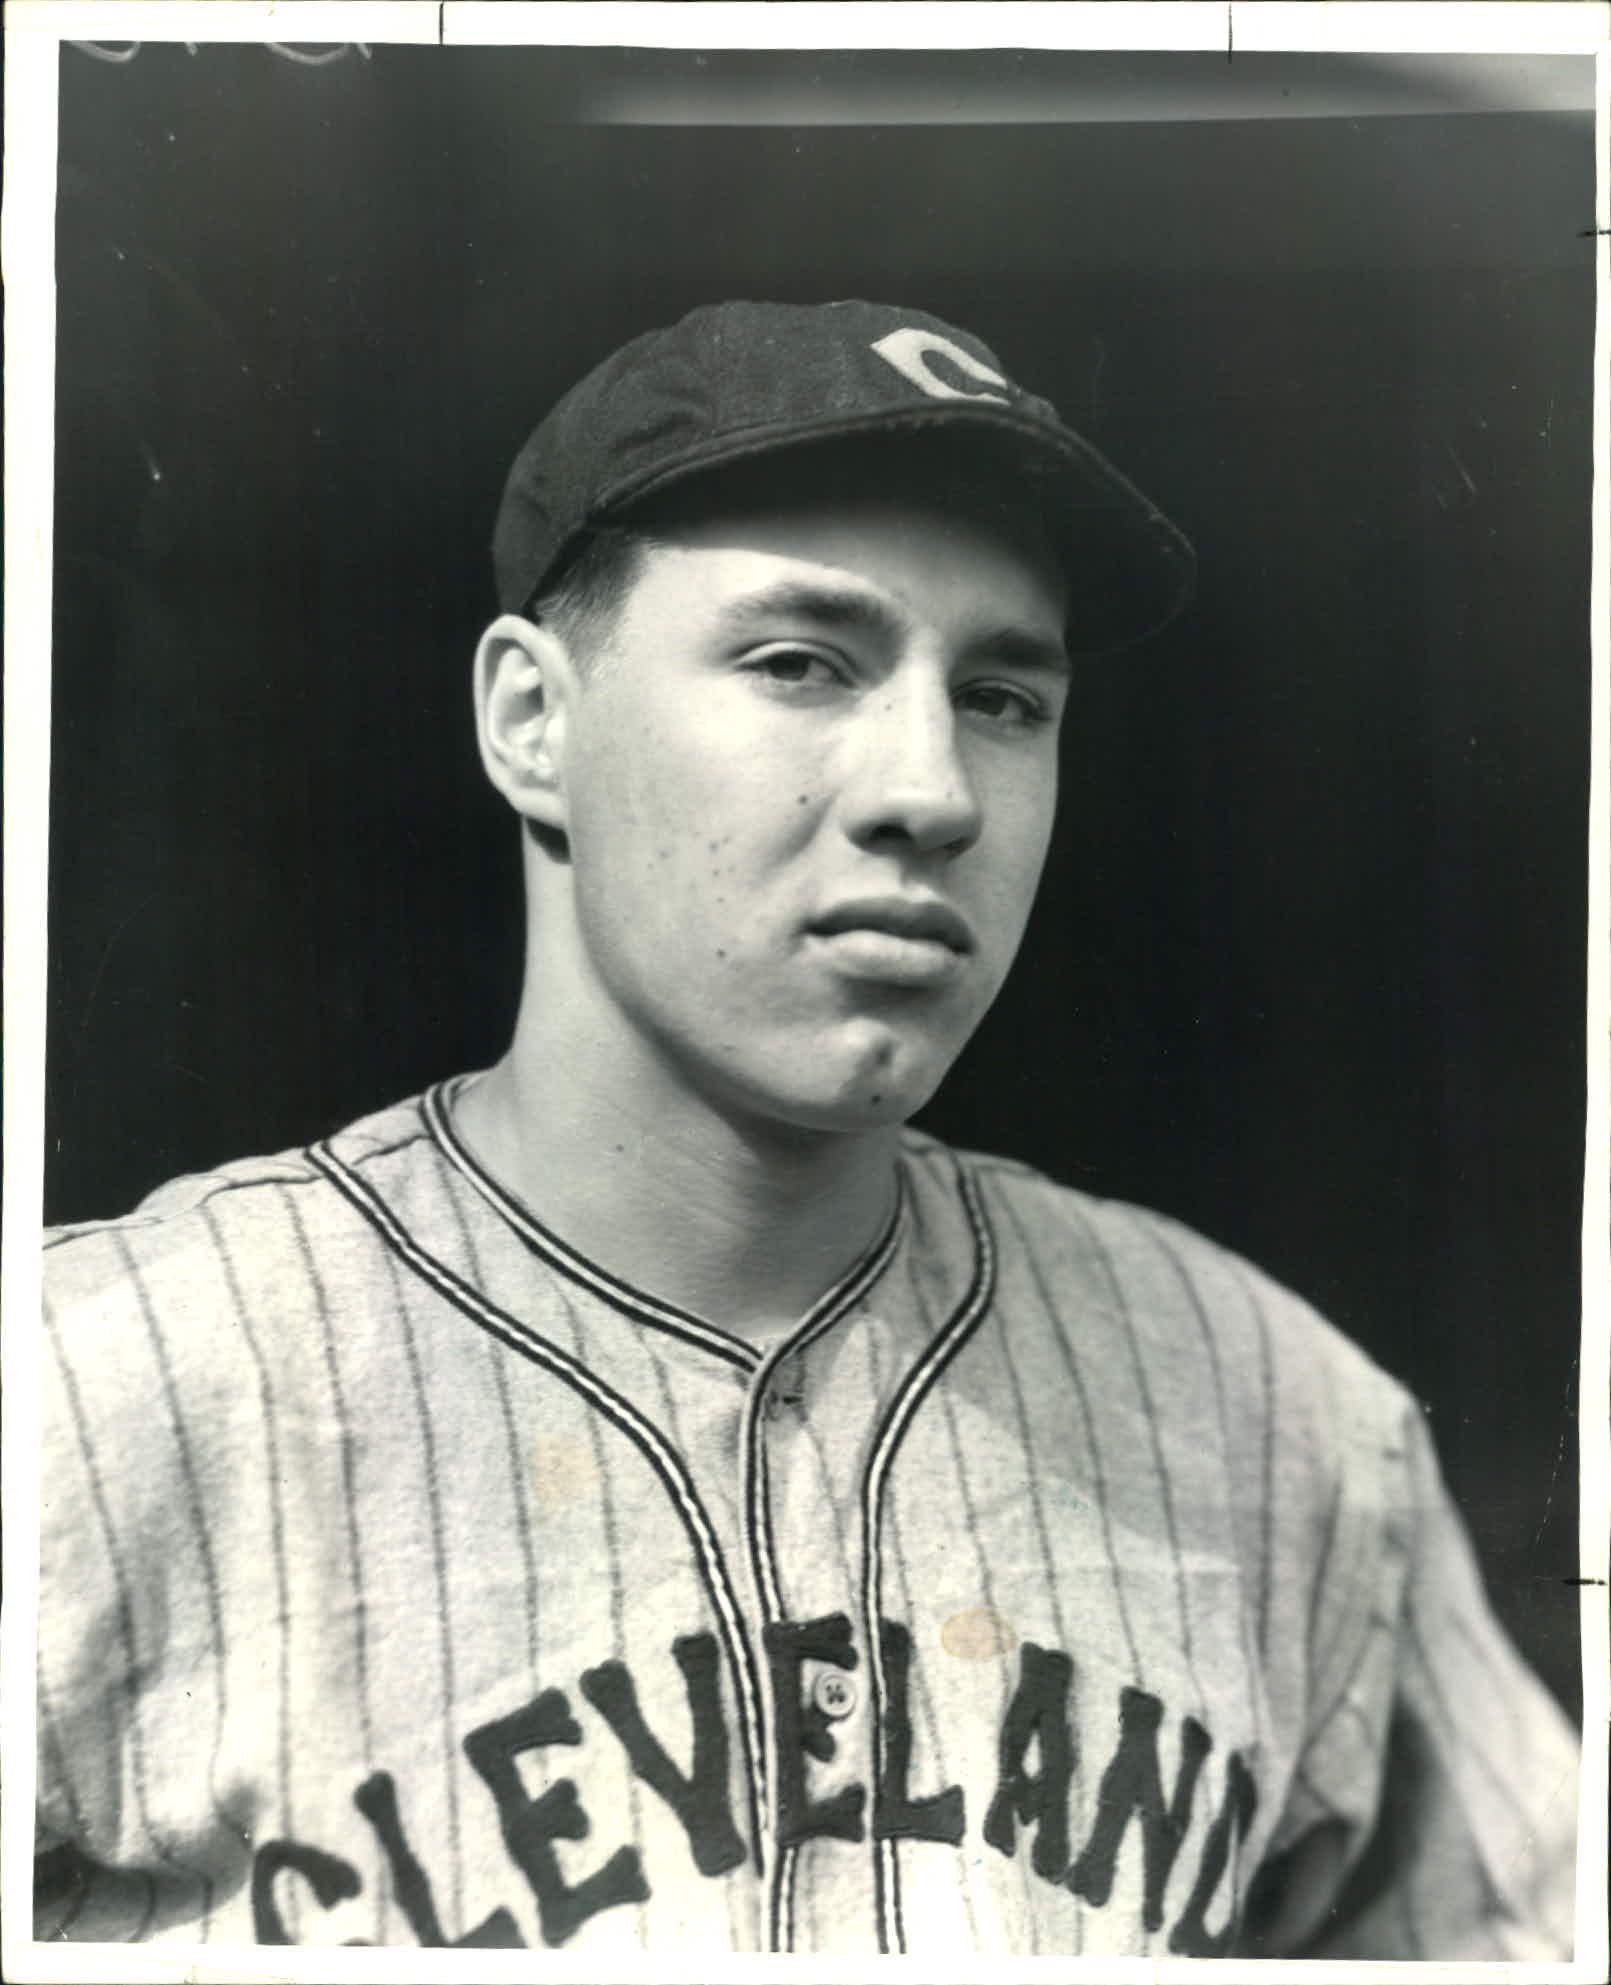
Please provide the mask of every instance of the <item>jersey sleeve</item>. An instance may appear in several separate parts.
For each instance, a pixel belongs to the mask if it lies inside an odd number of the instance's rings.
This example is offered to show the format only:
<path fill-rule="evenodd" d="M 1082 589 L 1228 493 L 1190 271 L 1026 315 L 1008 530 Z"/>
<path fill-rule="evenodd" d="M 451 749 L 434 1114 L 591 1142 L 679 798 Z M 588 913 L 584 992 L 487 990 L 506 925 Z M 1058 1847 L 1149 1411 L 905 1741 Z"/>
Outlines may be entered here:
<path fill-rule="evenodd" d="M 1398 1439 L 1387 1451 L 1396 1465 L 1375 1511 L 1374 1597 L 1352 1629 L 1319 1609 L 1321 1666 L 1286 1813 L 1249 1908 L 1249 1938 L 1262 1955 L 1367 1960 L 1559 1960 L 1572 1955 L 1577 1794 L 1576 1737 L 1552 1697 L 1518 1655 L 1488 1605 L 1466 1529 L 1447 1495 L 1422 1415 L 1406 1396 Z"/>
<path fill-rule="evenodd" d="M 40 1574 L 36 1653 L 36 1937 L 114 1942 L 183 1933 L 240 1884 L 248 1853 L 243 1831 L 221 1825 L 212 1771 L 225 1705 L 219 1622 L 221 1543 L 254 1428 L 215 1265 L 184 1221 L 171 1228 L 142 1216 L 101 1228 L 65 1232 L 47 1249 L 40 1361 Z"/>
<path fill-rule="evenodd" d="M 94 1489 L 106 1457 L 95 1448 L 97 1430 L 60 1343 L 64 1320 L 47 1299 L 42 1340 L 40 1439 L 41 1534 L 36 1676 L 35 1936 L 53 1938 L 77 1919 L 77 1884 L 58 1880 L 61 1871 L 93 1851 L 92 1838 L 118 1803 L 121 1746 L 118 1611 L 100 1542 L 99 1514 Z"/>

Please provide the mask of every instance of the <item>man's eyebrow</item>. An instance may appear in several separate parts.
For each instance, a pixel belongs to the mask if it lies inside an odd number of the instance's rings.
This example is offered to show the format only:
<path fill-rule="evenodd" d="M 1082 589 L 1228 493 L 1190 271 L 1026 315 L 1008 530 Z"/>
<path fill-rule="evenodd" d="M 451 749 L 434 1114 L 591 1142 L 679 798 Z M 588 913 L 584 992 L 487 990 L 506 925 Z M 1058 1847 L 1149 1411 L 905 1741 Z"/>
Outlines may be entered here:
<path fill-rule="evenodd" d="M 878 599 L 853 588 L 840 587 L 824 582 L 781 580 L 731 603 L 722 610 L 721 619 L 738 628 L 776 617 L 808 621 L 826 629 L 861 629 L 895 638 L 902 627 L 899 616 Z M 1002 666 L 1067 676 L 1073 669 L 1063 640 L 1010 624 L 989 630 L 967 644 L 970 657 Z"/>
<path fill-rule="evenodd" d="M 899 618 L 879 600 L 852 588 L 812 581 L 780 580 L 730 603 L 722 609 L 721 619 L 738 627 L 777 617 L 811 621 L 825 628 L 861 628 L 883 633 L 898 632 Z"/>
<path fill-rule="evenodd" d="M 1005 626 L 992 631 L 970 647 L 970 651 L 982 660 L 1024 671 L 1042 672 L 1068 678 L 1073 672 L 1073 665 L 1066 646 L 1062 640 L 1014 626 Z"/>

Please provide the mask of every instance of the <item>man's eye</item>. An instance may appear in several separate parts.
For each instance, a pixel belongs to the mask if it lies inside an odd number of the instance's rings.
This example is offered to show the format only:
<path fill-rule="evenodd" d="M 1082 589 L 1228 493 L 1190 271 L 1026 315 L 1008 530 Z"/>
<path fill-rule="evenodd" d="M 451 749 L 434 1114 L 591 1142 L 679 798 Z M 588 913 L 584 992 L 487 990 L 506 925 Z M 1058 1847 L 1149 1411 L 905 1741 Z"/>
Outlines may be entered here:
<path fill-rule="evenodd" d="M 1052 713 L 1041 699 L 1028 691 L 1007 683 L 981 682 L 968 685 L 958 696 L 959 705 L 969 712 L 1006 727 L 1036 728 L 1050 721 Z"/>
<path fill-rule="evenodd" d="M 780 684 L 804 686 L 826 686 L 842 679 L 842 671 L 830 658 L 818 652 L 789 647 L 782 647 L 767 650 L 751 658 L 748 665 L 752 671 Z"/>

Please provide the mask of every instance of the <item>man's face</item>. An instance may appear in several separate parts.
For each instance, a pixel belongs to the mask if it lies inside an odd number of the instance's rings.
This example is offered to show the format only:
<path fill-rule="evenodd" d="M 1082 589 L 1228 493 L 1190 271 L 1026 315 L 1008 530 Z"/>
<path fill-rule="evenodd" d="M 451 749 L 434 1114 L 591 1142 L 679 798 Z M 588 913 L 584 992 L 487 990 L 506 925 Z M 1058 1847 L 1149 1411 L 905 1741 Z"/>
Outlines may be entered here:
<path fill-rule="evenodd" d="M 567 725 L 564 778 L 581 983 L 687 1084 L 726 1113 L 808 1128 L 850 1130 L 905 1120 L 928 1099 L 994 998 L 1020 941 L 1047 847 L 1056 796 L 1056 733 L 1067 689 L 1061 581 L 1036 558 L 983 528 L 905 501 L 874 499 L 776 506 L 697 522 L 649 550 L 604 651 L 584 672 Z"/>

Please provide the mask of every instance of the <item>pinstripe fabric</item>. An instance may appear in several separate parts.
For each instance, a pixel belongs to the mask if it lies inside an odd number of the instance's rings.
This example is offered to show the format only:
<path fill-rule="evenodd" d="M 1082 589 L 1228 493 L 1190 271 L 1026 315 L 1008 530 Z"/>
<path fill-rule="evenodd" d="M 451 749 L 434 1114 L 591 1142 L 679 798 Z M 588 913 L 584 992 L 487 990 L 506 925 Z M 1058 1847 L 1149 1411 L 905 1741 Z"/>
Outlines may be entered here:
<path fill-rule="evenodd" d="M 457 1764 L 455 1630 L 444 1538 L 440 1468 L 431 1396 L 424 1385 L 415 1327 L 395 1263 L 388 1257 L 386 1276 L 399 1328 L 417 1425 L 426 1504 L 434 1601 L 428 1611 L 434 1625 L 435 1653 L 440 1679 L 440 1719 L 443 1797 L 446 1820 L 446 1849 L 450 1868 L 455 1917 L 463 1918 L 464 1885 Z"/>
<path fill-rule="evenodd" d="M 1267 1330 L 1262 1310 L 1256 1298 L 1250 1295 L 1250 1305 L 1257 1321 L 1263 1405 L 1261 1441 L 1262 1469 L 1262 1492 L 1259 1503 L 1262 1517 L 1257 1643 L 1261 1656 L 1267 1653 L 1269 1644 L 1271 1592 L 1274 1575 L 1272 1535 L 1275 1479 L 1274 1456 L 1277 1433 L 1276 1404 Z"/>
<path fill-rule="evenodd" d="M 1147 1378 L 1145 1361 L 1124 1287 L 1105 1246 L 1088 1227 L 1093 1255 L 1116 1305 L 1145 1426 L 1154 1477 L 1157 1485 L 1178 1610 L 1180 1639 L 1196 1705 L 1203 1705 L 1205 1698 L 1196 1670 L 1190 1617 L 1170 1473 L 1161 1446 L 1157 1413 Z"/>
<path fill-rule="evenodd" d="M 977 1566 L 978 1586 L 985 1611 L 991 1619 L 1004 1618 L 997 1589 L 981 1539 L 980 1522 L 970 1487 L 967 1453 L 958 1433 L 956 1410 L 942 1380 L 937 1393 L 966 1536 Z M 1024 1912 L 1030 1935 L 1028 1954 L 1035 1957 L 1042 1953 L 1032 1902 L 1033 1875 L 1026 1861 L 1020 1860 L 1014 1863 L 1026 1898 Z M 1011 1658 L 1014 1651 L 1003 1638 L 995 1653 L 1003 1704 L 1011 1691 Z"/>
<path fill-rule="evenodd" d="M 834 1328 L 878 1283 L 894 1255 L 901 1229 L 905 1195 L 898 1190 L 892 1212 L 873 1248 L 814 1305 L 800 1325 L 773 1346 L 757 1367 L 740 1422 L 741 1479 L 743 1486 L 743 1518 L 751 1571 L 764 1631 L 788 1619 L 780 1578 L 772 1513 L 766 1441 L 762 1425 L 767 1401 L 784 1366 L 803 1357 L 813 1344 Z M 767 1949 L 781 1951 L 791 1948 L 792 1938 L 786 1919 L 793 1876 L 793 1849 L 782 1847 L 775 1858 L 768 1896 Z M 767 1697 L 768 1740 L 776 1718 L 776 1705 Z"/>
<path fill-rule="evenodd" d="M 884 1528 L 886 1561 L 897 1583 L 901 1617 L 910 1621 L 916 1617 L 908 1557 L 901 1540 L 900 1485 L 898 1478 L 891 1477 Z M 917 1696 L 926 1732 L 928 1752 L 934 1762 L 932 1775 L 937 1784 L 950 1784 L 954 1777 L 926 1668 L 918 1669 Z M 958 1885 L 968 1932 L 964 1948 L 982 1949 L 978 1916 L 972 1897 L 973 1876 L 971 1864 L 966 1862 L 960 1871 Z M 869 1358 L 870 1397 L 883 1392 L 878 1339 L 870 1335 L 865 1343 Z"/>
<path fill-rule="evenodd" d="M 218 1804 L 217 1769 L 228 1712 L 228 1694 L 220 1588 L 205 1504 L 197 1480 L 195 1458 L 163 1332 L 137 1264 L 121 1239 L 117 1249 L 151 1347 L 178 1469 L 189 1530 L 193 1536 L 205 1601 L 209 1667 L 213 1681 L 214 1711 L 205 1780 L 211 1812 L 222 1827 L 232 1828 L 235 1822 Z M 208 1880 L 202 1927 L 202 1941 L 207 1941 L 213 1910 L 213 1884 Z M 282 1760 L 282 1791 L 287 1782 Z"/>
<path fill-rule="evenodd" d="M 42 1671 L 37 1678 L 38 1743 L 43 1759 L 41 1766 L 57 1789 L 67 1823 L 66 1840 L 83 1838 L 86 1828 L 86 1816 L 74 1789 L 72 1767 L 60 1733 L 52 1706 L 50 1688 Z M 58 1844 L 53 1841 L 42 1841 L 47 1848 Z"/>
<path fill-rule="evenodd" d="M 594 1554 L 602 1575 L 600 1583 L 607 1596 L 611 1646 L 626 1648 L 628 1594 L 618 1511 L 604 1439 L 604 1429 L 597 1416 L 589 1416 L 587 1432 L 598 1483 L 599 1550 Z M 643 1837 L 643 1801 L 639 1780 L 629 1772 L 623 1774 L 623 1786 L 632 1838 Z M 586 1360 L 587 1351 L 586 1335 L 572 1306 L 565 1305 L 571 1352 L 580 1363 Z M 644 1900 L 632 1904 L 637 1914 L 640 1943 L 647 1940 L 648 1922 Z"/>
<path fill-rule="evenodd" d="M 1067 1648 L 1074 1644 L 1061 1594 L 1048 1529 L 1046 1507 L 1040 1484 L 1036 1445 L 1025 1402 L 1025 1394 L 1013 1348 L 1011 1319 L 1003 1319 L 1001 1338 L 1002 1365 L 1012 1399 L 1016 1436 L 1024 1461 L 1026 1495 L 1036 1541 L 1037 1553 L 1049 1597 L 1056 1647 Z M 1075 1759 L 1071 1788 L 1076 1837 L 1084 1837 L 1087 1801 L 1086 1778 L 1079 1759 Z M 1075 1912 L 1073 1955 L 1082 1955 L 1083 1919 Z M 1078 1722 L 1078 1696 L 1073 1700 L 1074 1718 Z"/>
<path fill-rule="evenodd" d="M 857 1562 L 847 1523 L 847 1512 L 855 1507 L 853 1494 L 847 1493 L 847 1485 L 836 1480 L 822 1435 L 809 1417 L 802 1420 L 803 1441 L 816 1468 L 819 1485 L 819 1507 L 825 1510 L 831 1528 L 837 1575 L 844 1590 L 854 1589 Z M 785 1950 L 820 1948 L 822 1939 L 814 1862 L 808 1849 L 803 1859 L 797 1854 L 791 1857 L 785 1906 L 789 1918 L 782 1941 Z M 798 1898 L 803 1898 L 804 1935 L 797 1934 L 792 1916 Z"/>
<path fill-rule="evenodd" d="M 745 1369 L 755 1365 L 755 1352 L 741 1340 L 685 1311 L 640 1292 L 570 1248 L 477 1163 L 460 1138 L 451 1119 L 451 1101 L 458 1084 L 444 1084 L 424 1097 L 421 1108 L 439 1145 L 458 1170 L 525 1240 L 534 1253 L 623 1312 Z"/>
<path fill-rule="evenodd" d="M 1225 1378 L 1215 1330 L 1194 1282 L 1178 1250 L 1156 1223 L 1144 1223 L 1131 1219 L 1128 1230 L 1144 1243 L 1149 1242 L 1168 1264 L 1197 1328 L 1210 1378 L 1215 1406 L 1215 1426 L 1221 1451 L 1229 1455 L 1233 1450 L 1227 1406 Z M 1239 1612 L 1240 1645 L 1250 1673 L 1257 1668 L 1250 1622 L 1244 1612 Z M 1316 1612 L 1312 1606 L 1309 1618 L 1309 1646 L 1315 1647 Z M 1312 1589 L 1317 1598 L 1321 1589 L 1321 1568 L 1316 1569 Z M 1261 1721 L 1255 1740 L 1263 1746 L 1267 1735 Z M 1333 1502 L 1334 1521 L 1338 1503 Z M 1255 1697 L 1256 1708 L 1262 1699 Z"/>
<path fill-rule="evenodd" d="M 287 1496 L 289 1467 L 280 1432 L 280 1416 L 269 1375 L 272 1352 L 253 1320 L 253 1302 L 242 1300 L 239 1315 L 240 1329 L 261 1378 L 263 1434 L 271 1479 L 267 1499 L 271 1517 L 278 1622 L 277 1649 L 277 1751 L 281 1793 L 279 1829 L 293 1838 L 298 1829 L 292 1786 L 292 1700 L 297 1664 L 297 1619 L 291 1593 L 290 1563 L 297 1546 L 289 1534 L 301 1501 Z M 301 1216 L 296 1193 L 278 1195 L 295 1243 L 295 1257 L 305 1275 L 313 1311 L 323 1338 L 333 1329 L 331 1306 L 319 1264 Z M 293 1941 L 298 1939 L 303 1916 L 303 1899 L 294 1890 L 288 1898 L 288 1918 Z M 220 1260 L 229 1258 L 227 1242 L 220 1249 Z"/>
<path fill-rule="evenodd" d="M 650 1375 L 654 1397 L 659 1403 L 658 1420 L 666 1429 L 677 1452 L 688 1452 L 687 1435 L 670 1374 L 658 1351 L 654 1332 L 646 1331 L 642 1335 L 641 1350 Z M 757 1940 L 754 1932 L 745 1919 L 741 1902 L 729 1883 L 723 1889 L 728 1947 L 736 1951 L 751 1948 Z M 652 1942 L 652 1927 L 645 1935 Z"/>
<path fill-rule="evenodd" d="M 39 1771 L 58 1789 L 67 1824 L 69 1841 L 85 1838 L 87 1823 L 72 1784 L 72 1770 L 59 1731 L 42 1665 L 36 1681 L 36 1713 L 38 1724 Z M 68 1939 L 89 1895 L 90 1885 L 80 1874 L 59 1914 L 55 1912 L 55 1901 L 41 1906 L 34 1935 L 43 1942 Z M 57 1843 L 40 1840 L 36 1846 L 48 1852 Z"/>
<path fill-rule="evenodd" d="M 1079 1431 L 1090 1462 L 1094 1505 L 1100 1521 L 1104 1553 L 1130 1669 L 1144 1685 L 1146 1675 L 1126 1600 L 1118 1555 L 1115 1549 L 1109 1513 L 1110 1502 L 1098 1440 L 1095 1414 L 1071 1334 L 1058 1333 L 1056 1340 L 1080 1423 Z M 1014 1218 L 1015 1237 L 1020 1243 L 1037 1299 L 1047 1318 L 1056 1317 L 1056 1306 L 1027 1245 L 1028 1235 Z"/>
<path fill-rule="evenodd" d="M 873 1774 L 876 1789 L 883 1763 L 892 1710 L 878 1627 L 883 1615 L 883 1572 L 880 1535 L 886 1479 L 921 1403 L 978 1327 L 994 1294 L 996 1265 L 994 1236 L 979 1202 L 976 1183 L 960 1166 L 955 1173 L 972 1238 L 972 1262 L 968 1284 L 954 1310 L 936 1332 L 930 1324 L 924 1333 L 928 1341 L 893 1396 L 872 1439 L 863 1497 L 865 1571 L 863 1581 L 865 1631 L 871 1670 Z M 898 1836 L 890 1835 L 877 1845 L 874 1862 L 879 1948 L 902 1953 L 908 1947 L 901 1903 Z"/>
<path fill-rule="evenodd" d="M 399 1252 L 453 1302 L 494 1334 L 537 1357 L 575 1388 L 619 1430 L 629 1433 L 657 1466 L 700 1547 L 702 1561 L 727 1628 L 738 1675 L 745 1678 L 753 1662 L 726 1574 L 718 1541 L 711 1532 L 694 1485 L 655 1427 L 598 1376 L 591 1363 L 544 1345 L 541 1338 L 483 1300 L 426 1251 L 418 1247 L 378 1195 L 360 1193 L 357 1201 Z M 740 1689 L 750 1707 L 746 1715 L 757 1811 L 765 1811 L 765 1761 L 759 1738 L 758 1701 L 753 1683 L 741 1679 Z M 340 1190 L 350 1194 L 358 1181 L 332 1152 L 320 1156 Z M 581 1421 L 591 1450 L 596 1427 L 593 1418 Z M 597 1611 L 597 1574 L 590 1570 L 593 1610 Z M 559 1298 L 562 1311 L 569 1307 L 563 1291 Z"/>
<path fill-rule="evenodd" d="M 172 1183 L 129 1218 L 51 1237 L 41 1586 L 39 1831 L 55 1884 L 37 1919 L 56 1938 L 550 1945 L 583 1953 L 756 1951 L 1225 1955 L 1255 1870 L 1267 1873 L 1247 1949 L 1380 1958 L 1553 1955 L 1569 1920 L 1573 1750 L 1558 1717 L 1495 1627 L 1413 1401 L 1295 1299 L 1211 1244 L 1155 1216 L 1073 1195 L 1020 1167 L 905 1138 L 896 1221 L 771 1352 L 631 1286 L 548 1231 L 456 1137 L 451 1086 L 353 1125 L 323 1146 Z"/>
<path fill-rule="evenodd" d="M 103 1470 L 97 1460 L 78 1381 L 58 1333 L 47 1338 L 61 1376 L 74 1442 L 88 1485 L 98 1536 L 110 1572 L 123 1672 L 115 1684 L 122 1696 L 129 1729 L 128 1761 L 138 1823 L 150 1851 L 184 1886 L 199 1889 L 199 1903 L 191 1903 L 198 1938 L 205 1943 L 212 1927 L 215 1886 L 202 1868 L 173 1852 L 166 1830 L 154 1822 L 150 1792 L 151 1766 L 141 1707 L 135 1698 L 135 1678 L 148 1660 L 137 1625 L 123 1549 L 108 1501 Z M 150 1911 L 133 1933 L 134 1941 L 143 1941 L 158 1910 L 158 1888 L 153 1877 Z"/>
<path fill-rule="evenodd" d="M 527 1490 L 514 1420 L 507 1363 L 490 1340 L 486 1347 L 488 1366 L 497 1393 L 499 1414 L 508 1460 L 516 1533 L 524 1582 L 529 1664 L 534 1676 L 537 1670 L 540 1639 L 539 1590 Z M 456 1199 L 452 1204 L 461 1244 L 472 1281 L 479 1286 L 484 1278 L 473 1235 Z"/>
<path fill-rule="evenodd" d="M 347 1407 L 336 1334 L 326 1304 L 318 1303 L 319 1340 L 338 1434 L 347 1573 L 350 1583 L 356 1697 L 365 1781 L 376 1769 L 376 1740 L 369 1653 L 369 1607 L 364 1544 L 353 1423 Z M 213 1222 L 210 1208 L 203 1206 L 200 1212 L 231 1285 L 233 1298 L 245 1326 L 245 1314 L 225 1239 Z M 376 1896 L 377 1941 L 388 1942 L 393 1909 L 388 1885 L 382 1884 Z M 281 1561 L 283 1528 L 277 1512 L 279 1486 L 277 1478 L 272 1486 L 277 1564 Z M 299 1257 L 306 1263 L 306 1234 L 296 1225 Z M 287 1212 L 295 1227 L 294 1195 L 287 1195 Z M 269 1397 L 265 1372 L 261 1380 L 265 1401 Z M 255 1355 L 261 1371 L 261 1351 Z M 265 1403 L 265 1426 L 270 1410 Z"/>
<path fill-rule="evenodd" d="M 317 1320 L 319 1345 L 329 1385 L 331 1407 L 338 1429 L 347 1574 L 351 1582 L 354 1652 L 358 1689 L 357 1704 L 366 1762 L 372 1761 L 374 1748 L 373 1713 L 370 1701 L 368 1646 L 368 1605 L 365 1589 L 366 1556 L 361 1530 L 352 1423 L 345 1400 L 336 1331 L 312 1264 L 306 1233 L 296 1215 L 294 1194 L 285 1194 L 285 1215 L 296 1238 L 297 1258 L 307 1276 Z M 278 1459 L 272 1384 L 263 1348 L 254 1330 L 227 1239 L 215 1221 L 211 1206 L 203 1203 L 198 1214 L 223 1273 L 232 1313 L 236 1316 L 255 1368 L 268 1463 L 267 1499 L 270 1514 L 278 1610 L 282 1617 L 289 1614 L 289 1587 L 286 1569 L 281 1487 L 285 1475 Z"/>

